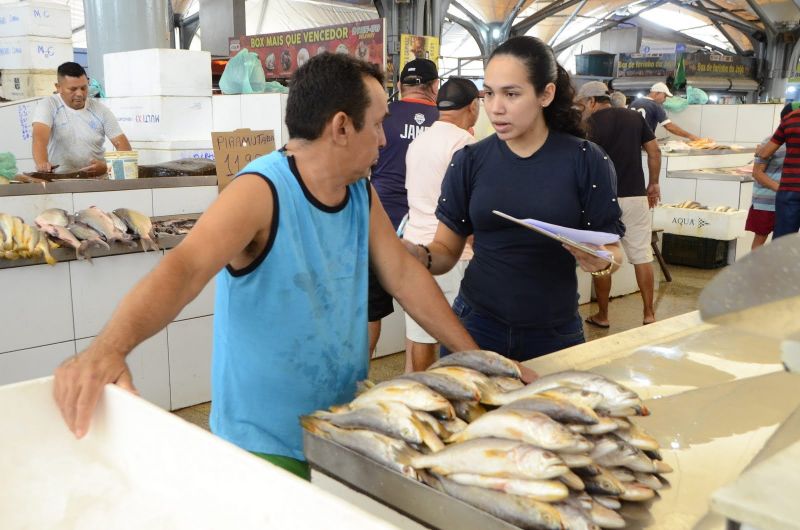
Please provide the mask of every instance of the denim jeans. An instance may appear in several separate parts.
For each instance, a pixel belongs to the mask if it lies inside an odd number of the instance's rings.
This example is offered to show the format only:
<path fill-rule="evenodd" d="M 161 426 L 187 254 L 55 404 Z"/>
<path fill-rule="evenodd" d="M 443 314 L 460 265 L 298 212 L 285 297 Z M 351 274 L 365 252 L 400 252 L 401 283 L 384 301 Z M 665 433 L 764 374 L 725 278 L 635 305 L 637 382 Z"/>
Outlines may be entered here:
<path fill-rule="evenodd" d="M 463 325 L 481 348 L 499 353 L 508 358 L 521 362 L 585 342 L 582 321 L 578 314 L 568 323 L 550 328 L 537 328 L 510 326 L 488 315 L 477 313 L 459 293 L 453 304 L 453 310 Z M 450 353 L 443 347 L 441 351 L 442 357 Z"/>
<path fill-rule="evenodd" d="M 800 229 L 800 192 L 788 191 L 783 191 L 779 190 L 776 194 L 776 201 L 775 224 L 773 234 L 773 239 L 789 234 L 798 232 Z"/>

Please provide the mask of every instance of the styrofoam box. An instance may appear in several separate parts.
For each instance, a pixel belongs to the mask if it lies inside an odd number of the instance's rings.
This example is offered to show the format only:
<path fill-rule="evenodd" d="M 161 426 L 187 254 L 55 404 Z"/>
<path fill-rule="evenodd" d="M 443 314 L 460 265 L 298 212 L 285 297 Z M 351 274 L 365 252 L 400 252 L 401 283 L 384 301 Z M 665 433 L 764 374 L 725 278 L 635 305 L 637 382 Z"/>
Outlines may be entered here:
<path fill-rule="evenodd" d="M 744 230 L 747 214 L 747 210 L 740 210 L 733 212 L 716 212 L 709 210 L 690 209 L 667 206 L 660 206 L 654 209 L 653 218 L 653 229 L 662 229 L 666 233 L 729 241 L 744 235 Z"/>
<path fill-rule="evenodd" d="M 74 60 L 72 38 L 56 38 L 33 36 L 18 36 L 16 37 L 0 37 L 0 69 L 27 69 L 40 70 L 57 69 L 60 64 Z"/>
<path fill-rule="evenodd" d="M 134 97 L 108 98 L 103 100 L 117 118 L 122 129 L 130 141 L 210 141 L 212 128 L 212 97 L 143 96 L 145 97 Z"/>
<path fill-rule="evenodd" d="M 18 160 L 32 158 L 32 119 L 35 109 L 41 98 L 35 98 L 26 100 L 21 100 L 10 103 L 0 104 L 0 151 L 11 152 Z"/>
<path fill-rule="evenodd" d="M 107 385 L 94 413 L 89 433 L 79 441 L 67 430 L 53 399 L 53 378 L 43 378 L 0 387 L 0 415 L 6 427 L 0 437 L 0 474 L 3 478 L 3 493 L 0 497 L 0 529 L 42 528 L 53 529 L 190 529 L 276 529 L 305 528 L 389 530 L 394 527 L 325 492 L 315 486 L 115 386 Z"/>
<path fill-rule="evenodd" d="M 156 164 L 174 160 L 190 158 L 195 159 L 214 160 L 214 154 L 212 145 L 210 139 L 206 141 L 161 142 L 131 142 L 132 149 L 137 151 L 139 156 L 138 163 L 142 165 Z"/>
<path fill-rule="evenodd" d="M 72 34 L 71 15 L 69 6 L 50 2 L 25 2 L 7 3 L 0 6 L 0 37 L 31 35 L 60 38 L 71 38 Z"/>
<path fill-rule="evenodd" d="M 281 148 L 289 139 L 288 131 L 285 124 L 285 113 L 288 94 L 268 93 L 270 94 L 216 95 L 212 97 L 213 113 L 213 130 L 217 132 L 232 131 L 237 129 L 246 128 L 254 130 L 274 130 L 276 148 Z"/>
<path fill-rule="evenodd" d="M 147 96 L 212 96 L 211 54 L 206 51 L 197 51 L 155 48 L 124 52 L 108 53 L 103 56 L 105 94 L 110 97 Z"/>
<path fill-rule="evenodd" d="M 0 82 L 2 82 L 2 94 L 5 99 L 14 100 L 25 99 L 40 96 L 46 96 L 54 93 L 57 80 L 57 74 L 56 70 L 2 70 L 0 73 Z"/>

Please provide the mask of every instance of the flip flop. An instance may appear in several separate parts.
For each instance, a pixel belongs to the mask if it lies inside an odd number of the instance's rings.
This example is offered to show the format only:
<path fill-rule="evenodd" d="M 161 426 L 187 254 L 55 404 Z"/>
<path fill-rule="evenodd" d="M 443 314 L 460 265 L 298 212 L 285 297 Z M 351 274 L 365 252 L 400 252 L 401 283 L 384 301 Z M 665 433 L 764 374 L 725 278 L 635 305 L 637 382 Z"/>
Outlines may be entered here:
<path fill-rule="evenodd" d="M 607 329 L 611 326 L 608 324 L 602 324 L 596 321 L 590 316 L 591 317 L 587 317 L 584 321 L 589 324 L 596 327 L 603 329 Z"/>

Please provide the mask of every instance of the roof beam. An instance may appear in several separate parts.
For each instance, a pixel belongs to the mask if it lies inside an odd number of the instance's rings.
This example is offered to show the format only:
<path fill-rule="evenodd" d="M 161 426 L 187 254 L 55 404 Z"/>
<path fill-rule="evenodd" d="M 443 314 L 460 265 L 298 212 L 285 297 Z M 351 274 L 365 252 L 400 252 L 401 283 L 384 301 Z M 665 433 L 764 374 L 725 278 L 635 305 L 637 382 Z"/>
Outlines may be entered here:
<path fill-rule="evenodd" d="M 480 29 L 485 28 L 487 24 L 474 15 L 465 7 L 457 0 L 452 0 L 449 4 L 460 10 L 475 27 Z"/>
<path fill-rule="evenodd" d="M 517 0 L 515 5 L 504 21 L 501 26 L 501 35 L 507 35 L 510 31 L 510 29 L 522 8 L 526 0 Z"/>
<path fill-rule="evenodd" d="M 553 47 L 553 51 L 557 54 L 566 49 L 590 37 L 607 30 L 616 27 L 618 25 L 638 16 L 642 13 L 660 6 L 667 2 L 669 0 L 657 0 L 657 1 L 634 14 L 629 15 L 617 20 L 613 20 L 602 26 L 587 33 L 579 34 Z"/>
<path fill-rule="evenodd" d="M 711 11 L 704 7 L 697 6 L 677 0 L 667 0 L 671 3 L 681 8 L 692 11 L 707 17 L 712 20 L 716 20 L 729 25 L 747 34 L 757 31 L 761 31 L 762 29 L 750 23 L 742 22 L 738 20 L 723 16 Z"/>
<path fill-rule="evenodd" d="M 664 27 L 644 19 L 637 19 L 636 24 L 643 28 L 648 30 L 653 33 L 663 35 L 677 42 L 682 42 L 703 48 L 709 47 L 716 52 L 725 55 L 734 55 L 731 51 L 722 48 L 713 44 L 708 43 L 700 39 L 688 35 L 679 31 Z"/>
<path fill-rule="evenodd" d="M 717 21 L 712 20 L 712 23 L 717 29 L 730 43 L 733 47 L 735 51 L 738 55 L 743 55 L 744 51 L 741 47 L 737 41 L 723 25 Z"/>
<path fill-rule="evenodd" d="M 706 6 L 709 11 L 713 11 L 717 10 L 730 16 L 737 20 L 746 24 L 752 24 L 753 20 L 749 20 L 736 13 L 712 0 L 704 0 L 704 4 L 710 4 L 714 9 L 710 8 Z M 737 11 L 743 11 L 743 9 L 737 9 Z M 796 1 L 800 2 L 800 0 Z"/>
<path fill-rule="evenodd" d="M 482 29 L 474 24 L 472 21 L 463 19 L 450 13 L 446 13 L 445 18 L 446 19 L 461 26 L 471 35 L 478 45 L 481 53 L 484 57 L 487 55 L 486 50 L 486 39 Z"/>
<path fill-rule="evenodd" d="M 512 25 L 511 32 L 514 35 L 523 35 L 535 25 L 545 19 L 553 15 L 582 1 L 583 0 L 555 0 L 545 8 L 539 10 L 515 25 Z"/>
<path fill-rule="evenodd" d="M 760 20 L 764 25 L 773 35 L 778 33 L 776 26 L 756 0 L 746 0 L 747 3 Z"/>
<path fill-rule="evenodd" d="M 577 16 L 582 9 L 586 4 L 588 0 L 582 0 L 573 12 L 567 19 L 560 27 L 557 31 L 551 38 L 548 43 L 551 46 L 553 46 L 558 38 L 567 26 L 574 21 Z"/>

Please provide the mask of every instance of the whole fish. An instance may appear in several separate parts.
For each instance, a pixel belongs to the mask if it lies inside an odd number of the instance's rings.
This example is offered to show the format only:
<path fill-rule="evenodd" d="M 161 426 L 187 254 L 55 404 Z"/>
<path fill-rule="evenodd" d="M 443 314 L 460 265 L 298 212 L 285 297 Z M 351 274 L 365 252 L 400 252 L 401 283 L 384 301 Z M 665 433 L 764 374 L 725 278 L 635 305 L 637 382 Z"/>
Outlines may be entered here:
<path fill-rule="evenodd" d="M 448 479 L 459 484 L 495 490 L 510 494 L 528 497 L 545 502 L 552 502 L 562 500 L 568 497 L 569 491 L 563 483 L 551 480 L 527 480 L 498 477 L 489 477 L 481 475 L 462 473 L 447 474 Z"/>
<path fill-rule="evenodd" d="M 160 250 L 153 238 L 155 237 L 151 220 L 148 216 L 134 210 L 123 208 L 113 210 L 113 213 L 123 221 L 132 232 L 140 237 L 142 243 L 142 247 L 145 252 L 150 249 L 155 250 Z"/>
<path fill-rule="evenodd" d="M 649 451 L 659 451 L 659 445 L 658 441 L 642 429 L 635 425 L 631 425 L 630 429 L 616 431 L 614 434 L 631 445 L 639 449 Z"/>
<path fill-rule="evenodd" d="M 439 373 L 432 371 L 419 371 L 401 375 L 397 379 L 406 379 L 418 382 L 427 386 L 449 400 L 457 400 L 476 401 L 480 400 L 481 394 L 479 389 L 476 385 L 462 379 L 458 379 L 445 373 Z"/>
<path fill-rule="evenodd" d="M 104 212 L 112 221 L 114 225 L 119 231 L 124 233 L 128 233 L 128 227 L 124 221 L 113 212 Z"/>
<path fill-rule="evenodd" d="M 454 401 L 453 404 L 457 418 L 458 418 L 467 423 L 471 423 L 475 421 L 483 415 L 487 413 L 487 411 L 480 403 L 473 401 Z"/>
<path fill-rule="evenodd" d="M 4 213 L 0 213 L 0 231 L 3 235 L 3 239 L 0 243 L 0 250 L 5 250 L 9 251 L 13 249 L 13 240 L 14 224 L 13 217 Z"/>
<path fill-rule="evenodd" d="M 523 529 L 538 530 L 563 530 L 560 514 L 551 505 L 527 497 L 503 493 L 489 489 L 459 484 L 447 478 L 437 474 L 425 473 L 422 477 L 425 482 L 436 489 L 487 512 L 498 518 L 513 524 Z"/>
<path fill-rule="evenodd" d="M 322 419 L 306 416 L 301 418 L 301 424 L 305 430 L 320 437 L 331 440 L 339 444 L 363 455 L 410 478 L 417 479 L 416 471 L 408 463 L 417 453 L 403 441 L 372 431 L 360 429 L 341 429 Z"/>
<path fill-rule="evenodd" d="M 116 241 L 124 243 L 129 243 L 132 239 L 130 235 L 119 231 L 114 225 L 113 221 L 109 218 L 107 214 L 97 207 L 94 206 L 80 211 L 74 216 L 76 221 L 87 225 L 100 234 L 109 243 Z"/>
<path fill-rule="evenodd" d="M 607 435 L 595 436 L 590 439 L 594 442 L 594 446 L 590 454 L 591 457 L 596 460 L 601 458 L 611 453 L 620 452 L 625 450 L 625 443 L 620 439 L 615 436 Z"/>
<path fill-rule="evenodd" d="M 442 366 L 444 367 L 430 368 L 426 371 L 432 373 L 445 375 L 458 380 L 464 384 L 476 388 L 480 395 L 478 401 L 485 404 L 495 405 L 498 399 L 497 396 L 502 393 L 489 377 L 478 371 L 470 368 L 459 366 Z"/>
<path fill-rule="evenodd" d="M 571 494 L 565 503 L 574 507 L 582 509 L 592 522 L 599 527 L 604 528 L 621 528 L 625 527 L 625 520 L 616 512 L 594 501 L 587 494 L 588 500 L 581 498 Z"/>
<path fill-rule="evenodd" d="M 572 469 L 572 468 L 585 467 L 593 464 L 593 460 L 589 455 L 583 454 L 574 454 L 562 452 L 557 452 L 558 456 L 562 459 L 567 466 Z"/>
<path fill-rule="evenodd" d="M 528 394 L 518 396 L 525 397 L 537 391 L 543 391 L 562 386 L 569 386 L 601 394 L 603 399 L 600 405 L 603 409 L 610 412 L 606 415 L 616 415 L 617 411 L 630 409 L 641 415 L 647 415 L 648 411 L 637 394 L 624 386 L 598 374 L 580 371 L 564 371 L 541 377 L 517 391 L 508 394 L 515 394 L 527 389 Z"/>
<path fill-rule="evenodd" d="M 502 408 L 521 409 L 535 411 L 545 414 L 557 421 L 567 424 L 580 424 L 585 425 L 596 424 L 600 421 L 597 415 L 591 408 L 581 405 L 577 405 L 567 400 L 551 395 L 539 394 L 531 397 L 518 400 L 503 406 Z"/>
<path fill-rule="evenodd" d="M 34 222 L 39 228 L 44 228 L 45 225 L 52 225 L 66 227 L 71 223 L 71 216 L 66 210 L 58 208 L 51 208 L 41 212 L 35 219 Z"/>
<path fill-rule="evenodd" d="M 537 395 L 553 396 L 564 399 L 578 405 L 585 406 L 595 411 L 600 406 L 603 400 L 603 396 L 599 393 L 573 387 L 562 387 L 551 388 Z"/>
<path fill-rule="evenodd" d="M 440 415 L 447 419 L 452 419 L 456 415 L 449 401 L 439 394 L 422 384 L 415 381 L 397 379 L 384 382 L 377 385 L 355 398 L 349 405 L 352 409 L 387 401 L 400 402 L 405 404 L 412 409 L 435 413 Z"/>
<path fill-rule="evenodd" d="M 595 462 L 599 465 L 606 467 L 625 467 L 633 471 L 649 473 L 657 472 L 656 467 L 651 459 L 644 454 L 641 450 L 635 448 L 624 442 L 624 446 L 621 450 L 612 452 L 597 458 L 595 458 Z"/>
<path fill-rule="evenodd" d="M 484 438 L 451 445 L 436 453 L 416 456 L 411 462 L 413 468 L 429 468 L 438 474 L 466 473 L 500 477 L 528 479 L 551 479 L 568 472 L 568 468 L 556 454 L 519 441 L 489 438 Z"/>
<path fill-rule="evenodd" d="M 522 381 L 516 378 L 504 376 L 491 376 L 490 379 L 498 388 L 502 392 L 507 392 L 517 390 L 525 385 Z"/>
<path fill-rule="evenodd" d="M 625 491 L 625 486 L 613 475 L 607 470 L 601 467 L 597 466 L 600 470 L 599 474 L 583 473 L 581 469 L 576 470 L 583 481 L 587 492 L 591 494 L 607 495 L 612 496 L 617 496 L 621 494 Z"/>
<path fill-rule="evenodd" d="M 624 483 L 624 491 L 618 496 L 622 500 L 636 502 L 641 502 L 646 501 L 655 497 L 655 491 L 641 484 L 634 482 Z"/>
<path fill-rule="evenodd" d="M 52 255 L 50 251 L 50 243 L 45 233 L 41 231 L 37 228 L 32 229 L 38 234 L 37 241 L 35 248 L 36 254 L 41 253 L 45 260 L 48 265 L 54 265 L 58 262 Z"/>
<path fill-rule="evenodd" d="M 621 508 L 621 503 L 618 498 L 609 496 L 596 495 L 592 495 L 592 500 L 597 503 L 609 509 L 613 510 L 617 510 Z"/>
<path fill-rule="evenodd" d="M 658 477 L 654 474 L 635 472 L 634 475 L 636 482 L 641 484 L 649 488 L 654 490 L 658 490 L 663 489 L 664 485 Z"/>
<path fill-rule="evenodd" d="M 80 260 L 85 259 L 91 262 L 91 258 L 87 253 L 88 248 L 93 245 L 101 245 L 107 248 L 107 244 L 99 239 L 92 241 L 88 240 L 81 242 L 65 227 L 57 225 L 46 225 L 41 228 L 50 238 L 58 243 L 72 247 L 76 250 L 76 259 Z"/>
<path fill-rule="evenodd" d="M 418 410 L 413 410 L 415 417 L 420 421 L 426 424 L 439 438 L 443 439 L 449 437 L 454 431 L 452 431 L 446 427 L 445 422 L 454 421 L 458 419 L 441 421 L 430 414 L 426 412 Z"/>
<path fill-rule="evenodd" d="M 482 373 L 488 376 L 505 376 L 520 379 L 521 375 L 520 369 L 518 365 L 509 359 L 497 353 L 486 350 L 465 350 L 467 351 L 455 352 L 442 358 L 430 367 L 435 368 L 447 366 L 460 366 L 473 369 Z"/>
<path fill-rule="evenodd" d="M 626 468 L 618 467 L 613 468 L 607 468 L 607 471 L 610 473 L 621 482 L 632 482 L 636 481 L 636 477 L 633 472 Z"/>
<path fill-rule="evenodd" d="M 571 504 L 563 503 L 559 503 L 552 505 L 558 512 L 564 524 L 564 527 L 569 530 L 600 530 L 600 527 L 593 522 L 590 515 L 584 510 Z"/>
<path fill-rule="evenodd" d="M 67 228 L 79 241 L 88 241 L 87 246 L 93 246 L 105 248 L 106 250 L 110 249 L 109 245 L 104 241 L 99 233 L 84 223 L 78 222 L 72 222 Z"/>
<path fill-rule="evenodd" d="M 589 425 L 573 424 L 567 426 L 574 432 L 582 434 L 600 435 L 615 432 L 619 427 L 618 423 L 613 418 L 609 418 L 602 416 L 598 416 L 598 421 L 594 424 Z"/>
<path fill-rule="evenodd" d="M 415 416 L 414 412 L 402 403 L 390 402 L 383 402 L 349 411 L 338 413 L 323 411 L 314 412 L 313 416 L 327 421 L 340 428 L 359 429 L 367 429 L 382 433 L 392 437 L 401 439 L 408 443 L 419 444 L 424 444 L 433 451 L 441 450 L 445 446 L 429 426 Z"/>
<path fill-rule="evenodd" d="M 582 479 L 576 474 L 570 470 L 557 478 L 562 482 L 569 488 L 576 491 L 581 491 L 585 490 L 585 485 Z"/>
<path fill-rule="evenodd" d="M 570 430 L 548 416 L 539 412 L 517 409 L 499 409 L 485 414 L 470 424 L 466 429 L 450 438 L 447 443 L 455 443 L 478 438 L 496 437 L 522 441 L 541 448 L 566 453 L 583 453 L 588 451 L 592 448 L 592 444 L 582 436 L 574 434 Z"/>

